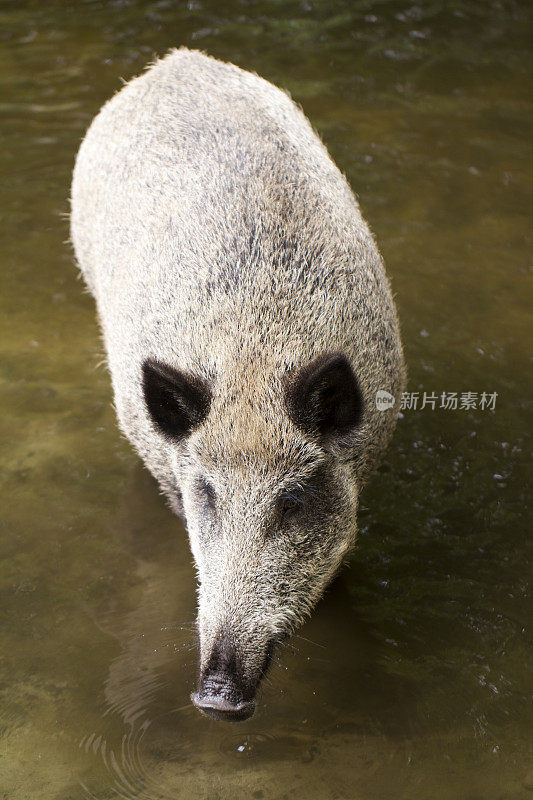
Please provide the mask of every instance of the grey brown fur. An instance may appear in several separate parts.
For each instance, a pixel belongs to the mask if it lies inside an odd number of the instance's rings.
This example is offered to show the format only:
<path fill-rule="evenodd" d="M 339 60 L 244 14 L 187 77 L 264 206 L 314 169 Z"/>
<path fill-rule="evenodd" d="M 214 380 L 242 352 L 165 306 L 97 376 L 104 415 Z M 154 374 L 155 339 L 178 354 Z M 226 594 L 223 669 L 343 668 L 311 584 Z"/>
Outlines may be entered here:
<path fill-rule="evenodd" d="M 119 424 L 162 487 L 173 508 L 185 516 L 199 579 L 200 688 L 194 702 L 213 715 L 236 719 L 253 712 L 253 696 L 275 643 L 294 629 L 309 613 L 355 541 L 358 494 L 392 434 L 404 381 L 404 367 L 396 313 L 381 258 L 347 182 L 306 119 L 287 94 L 255 75 L 185 48 L 173 51 L 129 83 L 100 110 L 79 149 L 72 187 L 71 233 L 77 260 L 96 302 L 105 340 Z M 349 431 L 326 437 L 319 430 L 299 425 L 287 402 L 292 384 L 311 361 L 328 353 L 345 354 L 362 394 L 362 420 Z M 210 389 L 208 415 L 186 435 L 172 441 L 157 428 L 144 400 L 142 370 L 149 359 L 196 377 Z M 398 398 L 393 410 L 377 411 L 374 394 L 382 388 Z M 296 489 L 300 492 L 295 509 L 283 497 Z"/>

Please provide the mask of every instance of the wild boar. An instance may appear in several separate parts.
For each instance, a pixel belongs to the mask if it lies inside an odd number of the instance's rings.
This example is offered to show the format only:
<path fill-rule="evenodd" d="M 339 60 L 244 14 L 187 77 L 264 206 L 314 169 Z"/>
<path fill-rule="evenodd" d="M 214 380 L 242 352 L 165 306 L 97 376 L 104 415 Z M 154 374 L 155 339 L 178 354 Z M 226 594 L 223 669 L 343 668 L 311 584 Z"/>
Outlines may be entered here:
<path fill-rule="evenodd" d="M 199 679 L 193 702 L 202 712 L 220 719 L 241 720 L 254 713 L 256 691 L 277 644 L 306 619 L 354 544 L 359 493 L 393 432 L 404 382 L 404 364 L 395 307 L 380 255 L 347 182 L 302 112 L 286 93 L 254 74 L 183 47 L 173 51 L 123 87 L 98 113 L 81 144 L 75 165 L 71 201 L 71 234 L 77 261 L 96 302 L 104 338 L 119 424 L 159 483 L 173 510 L 184 517 L 198 574 Z M 383 411 L 376 406 L 376 392 L 388 392 L 395 400 Z"/>

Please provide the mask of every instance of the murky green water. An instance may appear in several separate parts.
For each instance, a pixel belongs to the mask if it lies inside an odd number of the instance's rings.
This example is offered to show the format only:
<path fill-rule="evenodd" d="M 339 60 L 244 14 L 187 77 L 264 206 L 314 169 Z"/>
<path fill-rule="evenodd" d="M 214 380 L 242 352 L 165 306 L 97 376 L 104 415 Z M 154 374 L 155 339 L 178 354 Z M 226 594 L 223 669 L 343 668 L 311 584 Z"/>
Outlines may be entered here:
<path fill-rule="evenodd" d="M 531 382 L 528 371 L 531 340 L 530 218 L 531 56 L 526 2 L 388 2 L 267 1 L 123 2 L 4 2 L 0 4 L 1 260 L 2 434 L 0 797 L 5 800 L 296 798 L 300 800 L 512 800 L 533 796 L 533 764 L 527 754 L 531 732 L 531 656 L 528 639 L 528 480 Z M 239 727 L 208 721 L 191 708 L 189 695 L 195 681 L 194 576 L 184 532 L 162 503 L 156 487 L 116 429 L 93 306 L 72 266 L 65 215 L 74 153 L 92 116 L 107 97 L 154 56 L 178 44 L 192 45 L 256 71 L 290 90 L 311 118 L 355 188 L 387 261 L 401 317 L 412 392 L 497 392 L 496 409 L 406 410 L 384 464 L 364 497 L 359 545 L 352 564 L 275 666 L 262 691 L 259 714 Z"/>

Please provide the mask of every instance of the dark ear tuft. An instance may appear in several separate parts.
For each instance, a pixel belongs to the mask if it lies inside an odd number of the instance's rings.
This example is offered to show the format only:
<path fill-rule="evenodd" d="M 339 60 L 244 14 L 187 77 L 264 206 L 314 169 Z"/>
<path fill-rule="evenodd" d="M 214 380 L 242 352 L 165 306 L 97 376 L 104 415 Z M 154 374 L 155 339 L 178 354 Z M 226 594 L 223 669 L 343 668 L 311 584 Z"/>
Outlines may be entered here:
<path fill-rule="evenodd" d="M 299 370 L 293 377 L 289 378 L 286 389 L 286 399 L 289 415 L 296 426 L 302 430 L 310 432 L 318 430 L 322 437 L 342 437 L 358 426 L 362 422 L 363 406 L 362 395 L 356 378 L 347 357 L 341 352 L 321 354 Z"/>
<path fill-rule="evenodd" d="M 149 358 L 142 364 L 142 382 L 144 397 L 151 418 L 159 432 L 168 438 L 177 441 L 187 435 L 204 420 L 208 413 L 211 400 L 211 392 L 207 384 L 199 377 Z"/>

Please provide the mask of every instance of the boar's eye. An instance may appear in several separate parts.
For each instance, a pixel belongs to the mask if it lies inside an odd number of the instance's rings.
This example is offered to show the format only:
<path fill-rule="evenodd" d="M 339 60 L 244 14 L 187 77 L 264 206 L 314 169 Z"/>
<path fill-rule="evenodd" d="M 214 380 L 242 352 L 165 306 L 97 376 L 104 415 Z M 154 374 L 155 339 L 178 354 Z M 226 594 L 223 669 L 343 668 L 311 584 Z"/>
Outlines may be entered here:
<path fill-rule="evenodd" d="M 198 479 L 196 486 L 197 492 L 201 499 L 212 509 L 215 507 L 216 495 L 214 487 L 206 480 L 203 477 Z"/>
<path fill-rule="evenodd" d="M 281 495 L 279 499 L 279 506 L 281 521 L 284 521 L 288 518 L 296 514 L 302 508 L 302 498 L 295 494 L 290 492 L 286 492 Z"/>

